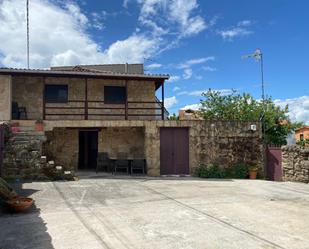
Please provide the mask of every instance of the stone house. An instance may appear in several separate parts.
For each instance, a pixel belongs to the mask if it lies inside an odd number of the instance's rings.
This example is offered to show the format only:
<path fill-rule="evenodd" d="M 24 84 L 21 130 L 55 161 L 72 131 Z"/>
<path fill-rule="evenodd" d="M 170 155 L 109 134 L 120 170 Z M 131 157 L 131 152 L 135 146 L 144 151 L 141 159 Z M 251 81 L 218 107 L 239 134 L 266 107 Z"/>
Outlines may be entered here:
<path fill-rule="evenodd" d="M 5 152 L 3 164 L 0 164 L 2 174 L 6 176 L 25 176 L 35 175 L 40 169 L 40 164 L 31 157 L 38 158 L 42 155 L 46 155 L 49 160 L 54 160 L 57 165 L 61 165 L 68 170 L 95 170 L 97 154 L 105 151 L 111 158 L 115 158 L 119 152 L 127 153 L 128 158 L 144 158 L 147 166 L 147 174 L 151 176 L 168 175 L 184 175 L 193 174 L 196 167 L 202 163 L 218 162 L 222 166 L 227 167 L 238 161 L 242 161 L 252 164 L 263 165 L 263 153 L 261 139 L 260 122 L 229 122 L 194 120 L 168 120 L 168 113 L 164 106 L 164 83 L 170 76 L 162 75 L 144 74 L 143 64 L 119 64 L 117 65 L 92 65 L 67 67 L 54 67 L 49 70 L 9 69 L 4 68 L 0 69 L 0 121 L 6 121 L 16 128 L 15 134 L 11 144 Z M 34 129 L 37 120 L 44 123 L 44 131 L 39 132 Z M 157 99 L 156 94 L 160 96 L 161 100 Z M 250 127 L 257 127 L 253 131 Z"/>

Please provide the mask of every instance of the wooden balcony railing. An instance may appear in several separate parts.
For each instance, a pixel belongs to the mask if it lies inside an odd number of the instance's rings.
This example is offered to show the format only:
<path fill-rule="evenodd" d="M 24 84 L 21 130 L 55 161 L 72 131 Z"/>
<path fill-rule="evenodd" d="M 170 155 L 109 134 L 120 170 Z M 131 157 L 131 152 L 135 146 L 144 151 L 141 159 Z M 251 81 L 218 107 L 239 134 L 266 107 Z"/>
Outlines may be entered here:
<path fill-rule="evenodd" d="M 46 120 L 53 119 L 51 120 L 64 119 L 82 119 L 86 120 L 90 119 L 99 120 L 125 119 L 123 120 L 146 119 L 156 120 L 161 119 L 167 119 L 168 115 L 167 110 L 163 107 L 162 103 L 157 98 L 156 101 L 129 101 L 124 104 L 112 104 L 104 103 L 104 101 L 92 100 L 70 100 L 66 103 L 43 103 L 43 119 Z"/>

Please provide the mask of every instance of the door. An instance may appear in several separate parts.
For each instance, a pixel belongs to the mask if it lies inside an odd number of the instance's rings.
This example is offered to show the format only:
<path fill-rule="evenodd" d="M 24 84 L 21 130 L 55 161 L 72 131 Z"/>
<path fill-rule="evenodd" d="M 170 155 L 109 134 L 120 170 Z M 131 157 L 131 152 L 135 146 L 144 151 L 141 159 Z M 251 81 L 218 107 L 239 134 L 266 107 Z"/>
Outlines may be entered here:
<path fill-rule="evenodd" d="M 189 143 L 188 128 L 160 128 L 160 165 L 161 175 L 185 175 L 189 174 Z"/>
<path fill-rule="evenodd" d="M 3 158 L 4 142 L 4 129 L 2 125 L 0 125 L 0 178 L 2 175 Z"/>
<path fill-rule="evenodd" d="M 280 147 L 268 147 L 267 150 L 267 178 L 268 180 L 277 181 L 281 181 L 282 179 L 282 152 Z"/>
<path fill-rule="evenodd" d="M 81 170 L 95 170 L 97 165 L 98 144 L 98 131 L 79 131 L 79 165 L 78 169 Z"/>

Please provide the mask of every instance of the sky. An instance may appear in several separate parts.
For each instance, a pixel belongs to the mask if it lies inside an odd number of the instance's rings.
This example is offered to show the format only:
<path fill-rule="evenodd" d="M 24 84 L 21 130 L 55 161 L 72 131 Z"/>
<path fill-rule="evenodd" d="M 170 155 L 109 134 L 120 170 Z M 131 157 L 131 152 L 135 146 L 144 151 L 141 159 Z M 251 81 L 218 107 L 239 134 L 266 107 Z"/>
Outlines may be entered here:
<path fill-rule="evenodd" d="M 62 65 L 117 63 L 144 63 L 146 73 L 169 74 L 171 79 L 165 84 L 165 103 L 170 113 L 177 113 L 180 108 L 198 108 L 202 93 L 210 89 L 221 91 L 224 95 L 234 89 L 239 93 L 246 92 L 251 94 L 256 98 L 261 98 L 261 75 L 259 62 L 252 59 L 243 59 L 243 55 L 252 54 L 258 47 L 262 51 L 264 59 L 265 91 L 267 96 L 271 96 L 278 105 L 283 106 L 289 104 L 291 120 L 309 123 L 309 29 L 309 1 L 305 0 L 215 0 L 115 0 L 111 1 L 61 0 L 29 0 L 30 17 L 30 68 L 47 68 L 51 66 Z M 11 67 L 26 68 L 26 0 L 0 0 L 0 67 Z M 156 93 L 160 99 L 160 90 Z"/>

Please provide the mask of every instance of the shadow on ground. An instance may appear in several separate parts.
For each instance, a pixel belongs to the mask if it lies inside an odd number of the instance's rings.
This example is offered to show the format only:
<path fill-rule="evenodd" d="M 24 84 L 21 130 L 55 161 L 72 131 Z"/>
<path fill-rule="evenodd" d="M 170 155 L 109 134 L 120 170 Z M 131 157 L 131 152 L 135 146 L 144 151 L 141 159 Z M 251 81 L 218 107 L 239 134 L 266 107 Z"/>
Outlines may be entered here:
<path fill-rule="evenodd" d="M 0 213 L 0 249 L 19 249 L 26 248 L 37 249 L 41 248 L 48 249 L 52 249 L 54 248 L 51 242 L 51 238 L 47 231 L 46 223 L 44 221 L 40 216 L 40 209 L 37 208 L 35 204 L 30 208 L 24 212 L 20 213 L 14 213 L 3 201 L 0 205 L 1 206 Z M 32 197 L 30 196 L 39 190 L 33 189 L 24 189 L 22 181 L 17 183 L 10 183 L 10 184 L 18 194 L 27 197 Z"/>

